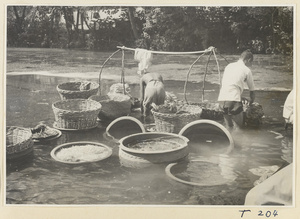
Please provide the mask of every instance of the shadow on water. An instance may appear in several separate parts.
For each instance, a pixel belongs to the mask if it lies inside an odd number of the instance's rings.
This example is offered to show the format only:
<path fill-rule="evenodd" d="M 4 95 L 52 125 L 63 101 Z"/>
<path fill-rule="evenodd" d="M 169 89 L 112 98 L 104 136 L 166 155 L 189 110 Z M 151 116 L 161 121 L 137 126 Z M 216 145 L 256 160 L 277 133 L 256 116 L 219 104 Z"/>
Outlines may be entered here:
<path fill-rule="evenodd" d="M 6 170 L 6 202 L 13 204 L 132 204 L 187 205 L 242 205 L 247 192 L 253 187 L 253 182 L 258 178 L 249 172 L 250 168 L 273 165 L 280 165 L 285 162 L 291 162 L 293 153 L 293 139 L 284 135 L 282 115 L 282 107 L 288 92 L 281 92 L 259 91 L 257 95 L 257 102 L 262 103 L 265 113 L 264 124 L 258 129 L 244 129 L 232 134 L 235 142 L 235 149 L 230 153 L 225 155 L 224 136 L 203 135 L 200 142 L 194 142 L 191 135 L 190 153 L 188 159 L 174 170 L 179 177 L 195 182 L 204 181 L 208 183 L 212 180 L 226 183 L 216 186 L 207 186 L 203 187 L 186 185 L 173 180 L 164 173 L 167 164 L 155 165 L 142 169 L 133 169 L 122 166 L 118 154 L 118 144 L 105 134 L 106 123 L 100 122 L 97 128 L 85 131 L 76 131 L 72 132 L 62 131 L 62 136 L 45 144 L 35 144 L 33 153 L 16 161 L 7 161 Z M 70 80 L 69 78 L 35 75 L 7 77 L 6 95 L 6 124 L 27 127 L 33 127 L 41 121 L 52 127 L 54 120 L 54 115 L 52 109 L 52 103 L 60 99 L 56 89 L 56 85 Z M 59 163 L 53 160 L 50 155 L 51 150 L 58 145 L 68 142 L 75 142 L 78 141 L 89 141 L 100 142 L 107 145 L 113 149 L 113 155 L 104 161 L 79 165 L 71 165 Z M 201 102 L 201 90 L 199 84 L 190 82 L 188 86 L 189 90 L 188 100 L 192 102 Z M 166 88 L 173 91 L 179 99 L 183 99 L 183 81 L 166 81 Z M 218 93 L 218 86 L 213 84 L 207 84 L 206 99 L 216 100 Z M 102 92 L 107 92 L 114 81 L 103 80 Z M 132 95 L 138 97 L 139 91 L 139 85 L 131 85 Z M 140 118 L 137 112 L 135 117 Z"/>

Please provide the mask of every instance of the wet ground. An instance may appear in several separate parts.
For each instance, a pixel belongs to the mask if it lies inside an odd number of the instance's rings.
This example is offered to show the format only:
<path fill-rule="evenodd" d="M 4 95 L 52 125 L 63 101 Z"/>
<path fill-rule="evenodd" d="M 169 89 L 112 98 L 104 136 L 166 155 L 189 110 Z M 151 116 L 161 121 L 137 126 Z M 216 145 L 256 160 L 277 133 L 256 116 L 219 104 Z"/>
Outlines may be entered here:
<path fill-rule="evenodd" d="M 288 84 L 283 90 L 259 90 L 256 95 L 256 101 L 262 104 L 265 114 L 262 126 L 258 128 L 247 128 L 231 133 L 235 143 L 235 149 L 229 154 L 224 154 L 222 142 L 215 150 L 210 150 L 208 145 L 199 150 L 194 144 L 188 159 L 172 168 L 173 172 L 177 177 L 196 182 L 221 182 L 220 185 L 208 186 L 194 186 L 183 184 L 172 179 L 165 173 L 165 169 L 168 164 L 156 165 L 141 169 L 124 166 L 118 155 L 118 144 L 105 134 L 106 122 L 100 122 L 97 128 L 87 131 L 73 132 L 63 131 L 61 137 L 46 144 L 35 144 L 33 152 L 27 156 L 16 161 L 7 161 L 6 170 L 6 204 L 102 204 L 167 205 L 243 205 L 245 196 L 259 176 L 252 174 L 249 169 L 275 165 L 279 167 L 291 162 L 293 158 L 293 139 L 291 134 L 287 135 L 283 128 L 282 110 L 285 99 L 288 94 Z M 36 74 L 25 75 L 8 73 L 6 80 L 6 126 L 13 126 L 33 127 L 41 121 L 52 127 L 54 120 L 54 116 L 51 105 L 60 98 L 56 90 L 57 84 L 80 78 L 71 78 L 60 73 L 59 77 Z M 113 156 L 103 161 L 80 165 L 68 165 L 57 162 L 50 157 L 51 150 L 58 145 L 68 142 L 83 141 L 86 140 L 104 143 L 113 149 Z M 191 102 L 200 102 L 202 95 L 202 83 L 188 83 L 187 99 Z M 166 80 L 166 90 L 171 91 L 181 99 L 183 99 L 183 92 L 184 80 Z M 218 84 L 206 83 L 206 90 L 204 99 L 215 101 L 218 93 Z M 102 81 L 102 93 L 107 92 L 111 84 L 116 82 L 113 77 L 108 77 Z M 135 83 L 130 83 L 131 90 L 133 96 L 138 96 L 139 86 Z M 140 120 L 140 112 L 135 112 L 131 114 Z M 88 79 L 97 81 L 97 77 Z M 245 91 L 245 97 L 250 96 Z"/>

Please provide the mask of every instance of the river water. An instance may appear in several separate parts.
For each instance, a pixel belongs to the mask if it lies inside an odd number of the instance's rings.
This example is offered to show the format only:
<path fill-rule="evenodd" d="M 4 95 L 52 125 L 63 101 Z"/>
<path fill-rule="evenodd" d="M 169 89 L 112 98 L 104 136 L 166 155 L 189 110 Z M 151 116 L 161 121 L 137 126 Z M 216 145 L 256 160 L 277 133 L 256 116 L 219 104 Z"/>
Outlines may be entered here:
<path fill-rule="evenodd" d="M 254 168 L 274 166 L 280 167 L 292 162 L 293 156 L 293 138 L 291 134 L 287 135 L 283 129 L 282 109 L 289 91 L 259 91 L 256 95 L 256 101 L 262 104 L 265 114 L 262 126 L 258 129 L 250 128 L 239 130 L 231 134 L 236 145 L 230 154 L 224 154 L 221 147 L 212 152 L 207 145 L 200 150 L 191 150 L 187 161 L 173 167 L 174 174 L 180 178 L 196 182 L 206 182 L 208 186 L 192 186 L 175 181 L 166 174 L 165 169 L 168 164 L 154 165 L 142 169 L 125 166 L 120 161 L 118 154 L 118 144 L 105 134 L 106 123 L 100 123 L 97 128 L 86 131 L 62 131 L 61 137 L 46 144 L 34 144 L 33 153 L 15 161 L 6 161 L 6 204 L 83 205 L 93 204 L 110 205 L 243 205 L 246 193 L 252 188 L 254 182 L 260 178 L 249 170 Z M 23 75 L 11 76 L 7 75 L 6 82 L 6 126 L 14 126 L 33 127 L 41 121 L 52 127 L 54 120 L 51 104 L 60 99 L 55 85 L 72 80 L 67 77 L 53 77 L 41 75 Z M 113 152 L 112 156 L 105 160 L 99 162 L 76 165 L 68 165 L 57 162 L 51 158 L 50 153 L 53 148 L 66 142 L 85 141 L 102 142 L 112 148 Z M 165 81 L 167 90 L 172 90 L 179 98 L 183 98 L 183 81 Z M 199 102 L 201 96 L 198 83 L 188 83 L 189 91 L 188 99 L 192 102 Z M 206 84 L 206 98 L 215 100 L 218 93 L 218 86 L 213 84 Z M 107 91 L 111 84 L 116 82 L 112 80 L 102 80 L 102 90 Z M 138 96 L 139 85 L 130 84 L 132 96 Z M 137 112 L 132 115 L 139 119 L 141 115 Z M 249 96 L 246 91 L 245 96 Z"/>

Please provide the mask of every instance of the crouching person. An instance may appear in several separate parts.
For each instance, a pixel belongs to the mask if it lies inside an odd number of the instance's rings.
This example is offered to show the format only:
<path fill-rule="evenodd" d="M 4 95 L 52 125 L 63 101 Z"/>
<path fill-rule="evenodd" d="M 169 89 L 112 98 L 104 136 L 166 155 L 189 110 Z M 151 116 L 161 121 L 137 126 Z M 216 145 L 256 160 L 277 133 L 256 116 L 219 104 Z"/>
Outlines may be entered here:
<path fill-rule="evenodd" d="M 166 93 L 164 87 L 163 79 L 161 75 L 157 73 L 144 73 L 140 81 L 140 87 L 141 105 L 141 109 L 143 116 L 148 116 L 150 113 L 151 108 L 151 104 L 154 103 L 158 105 L 164 104 Z"/>

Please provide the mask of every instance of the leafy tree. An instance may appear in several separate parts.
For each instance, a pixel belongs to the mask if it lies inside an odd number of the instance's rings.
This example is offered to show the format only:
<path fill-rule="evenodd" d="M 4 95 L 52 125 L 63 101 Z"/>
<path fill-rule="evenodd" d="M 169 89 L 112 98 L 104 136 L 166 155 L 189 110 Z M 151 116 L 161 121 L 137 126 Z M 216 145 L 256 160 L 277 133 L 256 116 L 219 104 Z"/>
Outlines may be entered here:
<path fill-rule="evenodd" d="M 31 15 L 30 14 L 30 8 L 26 6 L 9 6 L 7 9 L 7 31 L 8 45 L 17 46 L 23 46 L 22 40 L 22 36 L 26 30 L 27 22 L 26 18 Z"/>
<path fill-rule="evenodd" d="M 292 54 L 293 46 L 293 7 L 287 7 L 193 7 L 151 7 L 97 6 L 7 6 L 7 46 L 16 46 L 53 47 L 66 48 L 81 48 L 101 50 L 110 50 L 119 45 L 133 46 L 156 50 L 182 51 L 202 50 L 214 45 L 223 52 L 237 52 L 250 47 L 254 53 L 275 53 Z"/>

